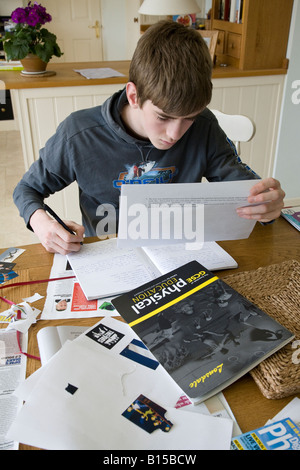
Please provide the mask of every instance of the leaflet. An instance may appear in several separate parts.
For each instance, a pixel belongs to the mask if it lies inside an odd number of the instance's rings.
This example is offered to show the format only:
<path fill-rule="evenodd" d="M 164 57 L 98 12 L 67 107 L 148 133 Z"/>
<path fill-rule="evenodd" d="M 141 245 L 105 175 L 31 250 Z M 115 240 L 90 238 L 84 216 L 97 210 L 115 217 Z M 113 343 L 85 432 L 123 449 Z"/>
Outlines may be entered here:
<path fill-rule="evenodd" d="M 212 183 L 194 183 L 156 184 L 153 192 L 153 185 L 149 184 L 132 185 L 128 184 L 123 185 L 121 189 L 119 226 L 118 233 L 118 246 L 122 247 L 135 246 L 141 246 L 184 242 L 192 246 L 209 241 L 234 240 L 248 238 L 253 229 L 256 222 L 239 217 L 236 211 L 237 208 L 250 205 L 247 200 L 251 188 L 258 180 L 247 180 Z"/>
<path fill-rule="evenodd" d="M 50 278 L 62 278 L 58 280 L 48 283 L 46 299 L 41 316 L 41 320 L 50 319 L 66 319 L 98 317 L 103 317 L 115 315 L 115 310 L 111 303 L 111 298 L 107 297 L 99 299 L 87 300 L 76 278 L 66 257 L 59 254 L 55 254 L 51 271 Z"/>

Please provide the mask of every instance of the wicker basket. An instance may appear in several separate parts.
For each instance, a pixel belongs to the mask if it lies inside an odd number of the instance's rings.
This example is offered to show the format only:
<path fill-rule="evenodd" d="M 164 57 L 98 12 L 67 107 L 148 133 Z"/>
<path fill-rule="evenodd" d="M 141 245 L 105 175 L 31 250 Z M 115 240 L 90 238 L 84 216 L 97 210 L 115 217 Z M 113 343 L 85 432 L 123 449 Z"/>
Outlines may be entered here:
<path fill-rule="evenodd" d="M 283 398 L 300 392 L 300 370 L 299 355 L 300 335 L 300 262 L 292 260 L 251 271 L 239 273 L 227 276 L 223 280 L 271 316 L 295 335 L 295 339 L 290 343 L 258 365 L 250 373 L 264 396 L 270 399 Z"/>

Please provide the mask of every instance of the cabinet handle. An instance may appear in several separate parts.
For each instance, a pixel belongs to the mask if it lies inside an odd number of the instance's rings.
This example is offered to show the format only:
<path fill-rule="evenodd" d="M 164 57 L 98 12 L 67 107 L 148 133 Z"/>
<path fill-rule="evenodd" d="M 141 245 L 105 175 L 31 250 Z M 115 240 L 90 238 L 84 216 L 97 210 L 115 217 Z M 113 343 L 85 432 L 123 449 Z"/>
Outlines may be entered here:
<path fill-rule="evenodd" d="M 1 112 L 5 113 L 4 112 L 7 110 L 5 108 L 1 108 Z"/>

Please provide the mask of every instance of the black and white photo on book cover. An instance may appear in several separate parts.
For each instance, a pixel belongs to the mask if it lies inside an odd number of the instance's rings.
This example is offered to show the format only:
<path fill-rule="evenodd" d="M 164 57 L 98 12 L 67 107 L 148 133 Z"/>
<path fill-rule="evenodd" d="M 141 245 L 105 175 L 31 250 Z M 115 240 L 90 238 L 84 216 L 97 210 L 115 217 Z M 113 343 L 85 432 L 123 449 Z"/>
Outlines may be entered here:
<path fill-rule="evenodd" d="M 191 399 L 196 403 L 218 392 L 254 367 L 260 362 L 292 339 L 293 335 L 268 315 L 217 277 L 211 274 L 210 278 L 203 288 L 190 287 L 191 294 L 178 293 L 177 300 L 167 303 L 161 308 L 155 307 L 155 314 L 144 312 L 144 320 L 132 321 L 132 316 L 128 321 L 128 302 L 126 307 L 125 300 L 130 298 L 135 291 L 124 295 L 113 301 L 117 310 L 132 327 L 156 358 Z M 154 287 L 154 283 L 149 288 L 139 289 L 139 292 L 150 292 Z M 178 278 L 187 279 L 182 274 L 177 270 Z M 157 285 L 161 284 L 162 278 L 158 278 Z M 194 263 L 183 266 L 187 274 L 186 267 Z"/>

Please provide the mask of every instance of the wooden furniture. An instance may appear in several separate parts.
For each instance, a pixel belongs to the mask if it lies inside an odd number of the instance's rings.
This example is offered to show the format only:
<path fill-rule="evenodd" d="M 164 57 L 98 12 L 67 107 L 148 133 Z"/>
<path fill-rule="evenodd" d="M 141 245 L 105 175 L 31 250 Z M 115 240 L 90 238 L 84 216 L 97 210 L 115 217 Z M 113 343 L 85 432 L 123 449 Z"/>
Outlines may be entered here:
<path fill-rule="evenodd" d="M 66 87 L 83 86 L 98 85 L 125 84 L 128 80 L 128 74 L 130 61 L 102 61 L 104 62 L 56 63 L 49 62 L 47 69 L 49 71 L 54 71 L 57 73 L 51 77 L 35 76 L 30 77 L 22 75 L 19 71 L 0 71 L 0 78 L 5 84 L 6 89 L 26 89 Z M 84 69 L 86 68 L 111 68 L 123 74 L 123 76 L 89 80 L 84 77 L 73 69 Z"/>
<path fill-rule="evenodd" d="M 254 69 L 275 68 L 287 68 L 286 52 L 289 34 L 290 24 L 293 5 L 293 0 L 265 0 L 261 1 L 253 0 L 244 0 L 242 5 L 241 23 L 220 19 L 220 5 L 227 3 L 231 4 L 231 0 L 213 0 L 212 11 L 212 30 L 219 30 L 218 44 L 216 49 L 217 63 L 229 64 L 244 70 Z"/>
<path fill-rule="evenodd" d="M 232 255 L 238 263 L 239 267 L 234 270 L 225 270 L 215 273 L 220 277 L 224 279 L 233 273 L 247 271 L 293 259 L 300 260 L 300 241 L 299 232 L 281 217 L 275 223 L 265 226 L 257 223 L 249 239 L 223 242 L 219 244 Z M 276 415 L 293 397 L 275 400 L 266 399 L 261 393 L 251 376 L 248 374 L 224 390 L 224 394 L 242 431 L 245 432 L 264 425 L 268 419 Z M 25 252 L 16 259 L 15 270 L 20 277 L 6 283 L 7 287 L 17 281 L 48 279 L 53 260 L 53 255 L 46 252 L 40 244 L 24 246 Z M 93 326 L 100 318 L 91 318 L 87 319 L 83 318 L 78 320 L 61 320 L 57 321 L 41 320 L 31 327 L 29 334 L 28 352 L 38 357 L 39 353 L 36 337 L 38 331 L 46 326 L 63 324 Z M 5 295 L 8 299 L 14 302 L 20 302 L 22 298 L 32 295 L 36 292 L 46 296 L 47 283 L 42 283 L 4 289 L 1 295 Z M 27 375 L 31 374 L 40 367 L 40 362 L 29 358 L 27 364 Z M 44 298 L 35 303 L 36 308 L 43 309 Z M 5 311 L 7 307 L 6 303 L 0 302 L 0 311 Z M 32 448 L 21 444 L 20 449 L 30 449 Z M 86 241 L 95 241 L 98 239 L 90 239 Z"/>

